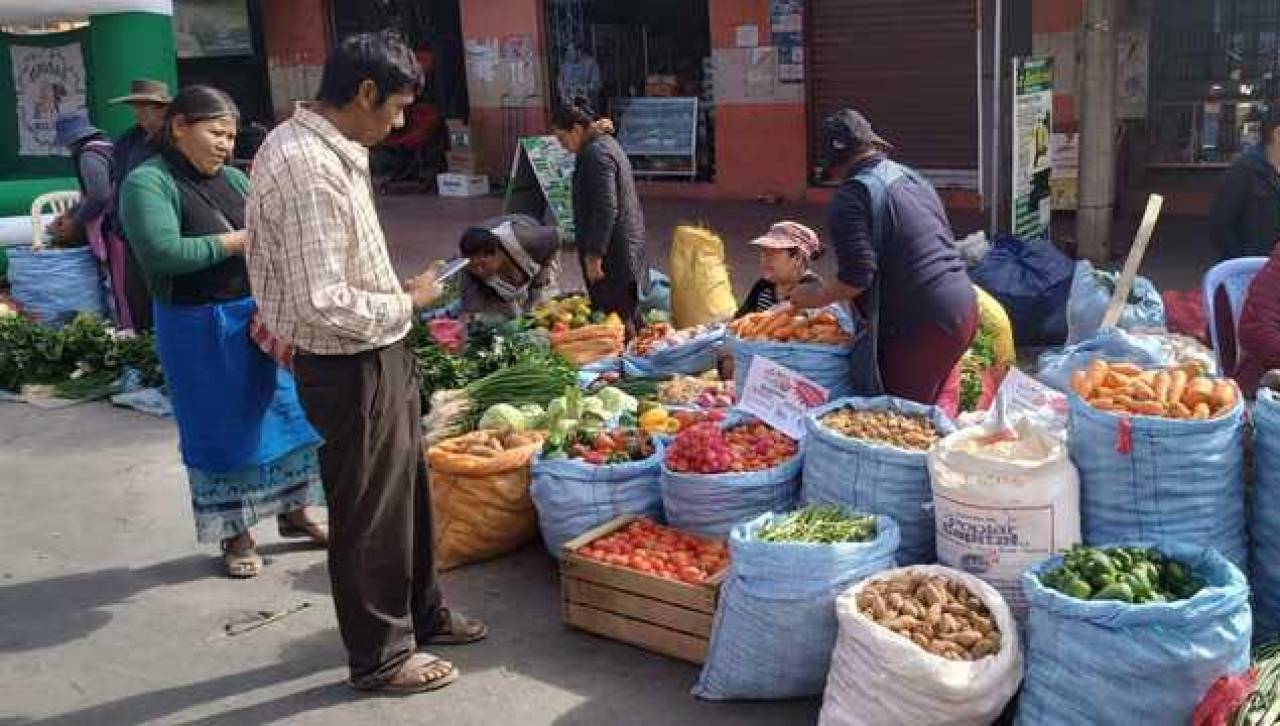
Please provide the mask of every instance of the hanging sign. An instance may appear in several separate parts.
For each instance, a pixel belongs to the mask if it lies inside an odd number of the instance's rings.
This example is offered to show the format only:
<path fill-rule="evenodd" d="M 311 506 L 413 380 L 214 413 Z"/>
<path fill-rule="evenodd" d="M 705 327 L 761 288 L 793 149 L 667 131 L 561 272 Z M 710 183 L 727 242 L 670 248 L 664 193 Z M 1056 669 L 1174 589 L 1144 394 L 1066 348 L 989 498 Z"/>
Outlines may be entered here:
<path fill-rule="evenodd" d="M 80 43 L 46 47 L 10 45 L 11 62 L 15 93 L 18 134 L 18 156 L 67 156 L 69 152 L 55 143 L 56 121 L 60 115 L 80 113 L 88 116 L 86 98 L 86 76 Z"/>
<path fill-rule="evenodd" d="M 756 355 L 752 359 L 747 378 L 737 408 L 752 414 L 779 431 L 796 440 L 804 439 L 805 434 L 805 419 L 810 409 L 825 404 L 829 397 L 829 391 L 805 377 L 762 356 Z"/>
<path fill-rule="evenodd" d="M 1012 174 L 1012 233 L 1025 239 L 1045 238 L 1049 231 L 1051 211 L 1051 146 L 1053 87 L 1052 59 L 1014 59 L 1013 169 Z"/>
<path fill-rule="evenodd" d="M 576 158 L 561 146 L 554 136 L 521 137 L 518 142 L 504 201 L 504 213 L 519 213 L 542 219 L 548 210 L 555 219 L 563 240 L 574 240 L 574 230 L 572 199 L 572 179 Z"/>

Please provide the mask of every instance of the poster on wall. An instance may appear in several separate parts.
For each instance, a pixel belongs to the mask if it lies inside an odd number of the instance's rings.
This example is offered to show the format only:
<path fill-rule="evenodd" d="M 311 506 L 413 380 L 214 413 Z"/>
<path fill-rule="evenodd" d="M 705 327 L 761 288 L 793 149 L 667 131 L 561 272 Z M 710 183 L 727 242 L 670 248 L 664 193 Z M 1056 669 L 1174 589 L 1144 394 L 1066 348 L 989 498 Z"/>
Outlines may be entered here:
<path fill-rule="evenodd" d="M 1025 239 L 1034 239 L 1046 236 L 1049 230 L 1051 214 L 1051 145 L 1053 86 L 1052 59 L 1014 59 L 1014 87 L 1012 193 L 1012 233 Z"/>
<path fill-rule="evenodd" d="M 16 100 L 19 156 L 66 156 L 70 152 L 55 144 L 56 119 L 61 115 L 79 113 L 88 114 L 86 98 L 86 77 L 80 43 L 43 47 L 10 45 L 11 62 Z"/>
<path fill-rule="evenodd" d="M 182 58 L 200 58 L 253 55 L 253 46 L 246 0 L 175 0 L 173 7 L 173 22 L 177 57 Z"/>
<path fill-rule="evenodd" d="M 777 58 L 777 76 L 780 83 L 802 83 L 804 79 L 803 10 L 803 0 L 770 0 L 771 44 L 776 50 Z"/>

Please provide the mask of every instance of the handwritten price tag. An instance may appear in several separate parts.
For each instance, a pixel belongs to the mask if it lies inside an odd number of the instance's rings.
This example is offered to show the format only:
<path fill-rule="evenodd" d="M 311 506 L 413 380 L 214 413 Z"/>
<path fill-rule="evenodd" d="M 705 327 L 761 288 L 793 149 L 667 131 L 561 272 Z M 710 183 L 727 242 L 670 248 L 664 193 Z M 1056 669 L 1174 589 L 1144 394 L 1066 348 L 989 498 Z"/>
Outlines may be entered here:
<path fill-rule="evenodd" d="M 799 374 L 762 356 L 754 356 L 747 377 L 738 408 L 754 415 L 766 423 L 794 439 L 802 439 L 805 434 L 804 420 L 810 409 L 823 405 L 829 399 L 829 391 Z"/>

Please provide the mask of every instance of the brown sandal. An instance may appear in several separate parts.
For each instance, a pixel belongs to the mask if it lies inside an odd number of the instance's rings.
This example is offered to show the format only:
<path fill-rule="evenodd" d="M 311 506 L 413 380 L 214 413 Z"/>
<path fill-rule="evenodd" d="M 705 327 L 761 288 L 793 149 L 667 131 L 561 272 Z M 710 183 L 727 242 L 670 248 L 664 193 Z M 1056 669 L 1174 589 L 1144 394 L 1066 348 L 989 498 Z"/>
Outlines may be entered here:
<path fill-rule="evenodd" d="M 483 623 L 446 608 L 440 608 L 444 616 L 445 626 L 431 635 L 424 641 L 420 641 L 419 645 L 463 645 L 473 643 L 484 639 L 487 635 L 487 628 Z"/>
<path fill-rule="evenodd" d="M 447 686 L 458 679 L 460 672 L 454 665 L 436 656 L 425 653 L 415 653 L 406 660 L 395 674 L 387 681 L 371 685 L 358 685 L 353 682 L 352 687 L 361 692 L 392 694 L 411 694 L 432 691 Z"/>
<path fill-rule="evenodd" d="M 248 579 L 258 576 L 261 572 L 263 564 L 262 557 L 256 552 L 254 540 L 246 537 L 247 545 L 241 542 L 243 535 L 226 539 L 221 542 L 224 568 L 227 576 L 234 579 Z"/>
<path fill-rule="evenodd" d="M 301 509 L 294 511 L 303 513 L 303 523 L 297 523 L 290 518 L 293 512 L 277 515 L 278 532 L 280 537 L 287 539 L 308 539 L 317 546 L 326 547 L 328 543 L 328 533 L 325 527 L 305 516 L 305 510 Z"/>

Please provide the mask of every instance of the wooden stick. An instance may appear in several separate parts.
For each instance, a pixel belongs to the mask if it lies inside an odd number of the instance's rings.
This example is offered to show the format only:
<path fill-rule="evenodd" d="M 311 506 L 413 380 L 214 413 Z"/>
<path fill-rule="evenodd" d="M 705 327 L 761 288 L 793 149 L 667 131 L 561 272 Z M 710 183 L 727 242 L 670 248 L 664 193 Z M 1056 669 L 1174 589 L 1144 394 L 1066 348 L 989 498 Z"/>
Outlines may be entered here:
<path fill-rule="evenodd" d="M 1161 211 L 1164 199 L 1161 195 L 1151 194 L 1141 223 L 1126 261 L 1122 274 L 1116 284 L 1115 291 L 1101 323 L 1101 328 L 1114 327 L 1119 321 L 1141 264 L 1148 248 L 1153 232 Z"/>

